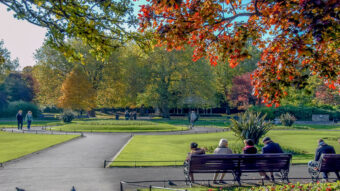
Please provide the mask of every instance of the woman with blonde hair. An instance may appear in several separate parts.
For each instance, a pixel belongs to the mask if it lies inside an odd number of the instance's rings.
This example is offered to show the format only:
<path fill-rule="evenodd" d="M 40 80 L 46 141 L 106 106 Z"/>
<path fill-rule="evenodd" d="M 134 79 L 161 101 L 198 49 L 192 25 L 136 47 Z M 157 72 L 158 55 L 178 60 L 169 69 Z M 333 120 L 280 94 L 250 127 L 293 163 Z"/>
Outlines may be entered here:
<path fill-rule="evenodd" d="M 228 140 L 226 139 L 221 139 L 219 142 L 219 146 L 214 150 L 214 154 L 233 154 L 231 149 L 229 148 L 228 147 Z M 219 174 L 220 173 L 215 173 L 214 178 L 213 177 L 214 184 L 219 184 L 219 183 L 223 184 L 227 183 L 223 181 L 223 179 L 225 175 L 225 173 L 221 173 L 220 179 L 218 183 L 217 178 Z"/>
<path fill-rule="evenodd" d="M 27 123 L 27 129 L 30 130 L 30 127 L 33 120 L 33 116 L 31 111 L 27 111 L 29 112 L 26 114 L 25 120 Z"/>

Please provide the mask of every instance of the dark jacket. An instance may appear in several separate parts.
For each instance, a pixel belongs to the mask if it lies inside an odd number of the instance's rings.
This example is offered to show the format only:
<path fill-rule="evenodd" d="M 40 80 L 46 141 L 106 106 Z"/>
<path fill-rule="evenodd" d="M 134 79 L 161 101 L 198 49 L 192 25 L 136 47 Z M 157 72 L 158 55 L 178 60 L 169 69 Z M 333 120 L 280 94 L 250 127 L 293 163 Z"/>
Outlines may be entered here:
<path fill-rule="evenodd" d="M 22 122 L 24 117 L 23 116 L 23 115 L 18 113 L 16 116 L 17 120 L 18 121 Z"/>
<path fill-rule="evenodd" d="M 262 148 L 262 152 L 263 154 L 268 153 L 283 153 L 283 151 L 278 143 L 271 142 L 267 144 Z"/>
<path fill-rule="evenodd" d="M 316 150 L 315 159 L 315 161 L 319 161 L 320 158 L 322 154 L 334 154 L 336 153 L 333 147 L 324 143 L 324 144 L 319 146 Z"/>
<path fill-rule="evenodd" d="M 193 151 L 189 152 L 187 157 L 186 160 L 189 160 L 192 155 L 201 155 L 205 154 L 205 150 L 201 149 L 202 148 L 198 148 Z"/>
<path fill-rule="evenodd" d="M 254 146 L 252 147 L 246 146 L 248 147 L 244 147 L 243 150 L 243 154 L 256 154 L 257 152 L 256 146 L 255 148 Z"/>

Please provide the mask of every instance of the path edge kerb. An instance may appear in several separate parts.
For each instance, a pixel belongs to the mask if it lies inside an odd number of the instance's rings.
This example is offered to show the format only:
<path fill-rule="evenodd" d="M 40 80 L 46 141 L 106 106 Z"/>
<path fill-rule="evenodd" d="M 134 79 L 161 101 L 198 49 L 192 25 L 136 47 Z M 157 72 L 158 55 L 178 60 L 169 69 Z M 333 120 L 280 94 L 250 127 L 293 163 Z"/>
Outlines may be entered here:
<path fill-rule="evenodd" d="M 111 166 L 110 166 L 113 161 L 114 163 L 114 161 L 120 154 L 131 141 L 134 137 L 135 136 L 131 136 L 127 142 L 122 146 L 124 147 L 121 147 L 119 151 L 112 157 L 110 161 L 112 161 L 106 165 L 105 168 L 111 168 Z"/>
<path fill-rule="evenodd" d="M 6 165 L 10 164 L 15 163 L 28 158 L 34 156 L 32 155 L 38 154 L 42 152 L 44 152 L 56 147 L 60 146 L 64 144 L 66 144 L 73 141 L 77 141 L 75 140 L 86 137 L 84 136 L 79 135 L 75 137 L 66 141 L 52 145 L 48 147 L 42 149 L 28 154 L 20 157 L 18 158 L 12 159 L 8 161 L 1 163 L 2 165 L 0 165 L 0 169 L 5 167 Z"/>

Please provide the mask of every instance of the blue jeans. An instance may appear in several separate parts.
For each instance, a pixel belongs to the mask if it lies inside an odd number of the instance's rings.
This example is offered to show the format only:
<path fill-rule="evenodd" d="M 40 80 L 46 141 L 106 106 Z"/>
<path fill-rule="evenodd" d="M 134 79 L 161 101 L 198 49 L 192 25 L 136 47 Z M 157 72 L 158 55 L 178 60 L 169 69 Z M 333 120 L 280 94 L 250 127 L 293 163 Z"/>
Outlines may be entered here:
<path fill-rule="evenodd" d="M 23 125 L 23 121 L 18 121 L 18 129 L 22 129 Z"/>
<path fill-rule="evenodd" d="M 30 130 L 31 122 L 33 121 L 28 120 L 27 122 L 27 126 L 28 130 Z"/>

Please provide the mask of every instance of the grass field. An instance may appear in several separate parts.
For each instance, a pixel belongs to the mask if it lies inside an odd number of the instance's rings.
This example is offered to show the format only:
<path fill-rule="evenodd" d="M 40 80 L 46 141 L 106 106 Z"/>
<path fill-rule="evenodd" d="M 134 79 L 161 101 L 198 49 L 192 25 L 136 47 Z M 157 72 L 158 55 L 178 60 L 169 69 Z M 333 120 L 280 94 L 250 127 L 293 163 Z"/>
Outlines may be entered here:
<path fill-rule="evenodd" d="M 56 120 L 34 120 L 32 123 L 31 127 L 42 126 L 51 126 L 64 124 L 60 121 Z M 17 121 L 13 120 L 10 121 L 8 120 L 4 121 L 0 121 L 0 128 L 17 128 Z M 23 127 L 27 128 L 27 124 L 25 121 Z"/>
<path fill-rule="evenodd" d="M 0 163 L 2 163 L 10 160 L 15 159 L 34 152 L 41 150 L 54 145 L 60 143 L 67 141 L 73 138 L 77 137 L 77 135 L 50 135 L 28 134 L 24 134 L 12 133 L 4 132 L 0 131 Z"/>
<path fill-rule="evenodd" d="M 61 131 L 73 131 L 92 132 L 90 131 L 97 132 L 149 132 L 174 131 L 187 130 L 187 126 L 167 124 L 168 123 L 158 123 L 151 121 L 132 121 L 118 120 L 120 121 L 112 120 L 84 120 L 82 121 L 73 121 L 72 123 L 66 124 L 52 128 L 52 130 Z"/>
<path fill-rule="evenodd" d="M 228 139 L 230 147 L 234 152 L 241 152 L 242 143 L 230 132 L 225 132 L 221 133 L 202 134 L 182 135 L 140 135 L 134 136 L 132 140 L 121 153 L 115 161 L 179 161 L 177 162 L 156 162 L 152 163 L 142 162 L 137 162 L 136 166 L 156 166 L 181 165 L 186 156 L 189 151 L 189 144 L 192 142 L 197 142 L 200 147 L 206 147 L 210 153 L 217 146 L 219 139 L 224 138 Z M 315 130 L 311 131 L 305 130 L 274 130 L 268 133 L 268 134 L 272 139 L 281 144 L 284 150 L 293 153 L 293 163 L 297 164 L 304 163 L 304 164 L 313 159 L 316 146 L 317 146 L 316 141 L 320 138 L 324 138 L 329 144 L 334 146 L 337 152 L 340 153 L 340 146 L 337 142 L 337 138 L 340 137 L 340 132 L 332 131 L 325 131 Z M 110 166 L 134 166 L 135 162 L 113 162 Z"/>

